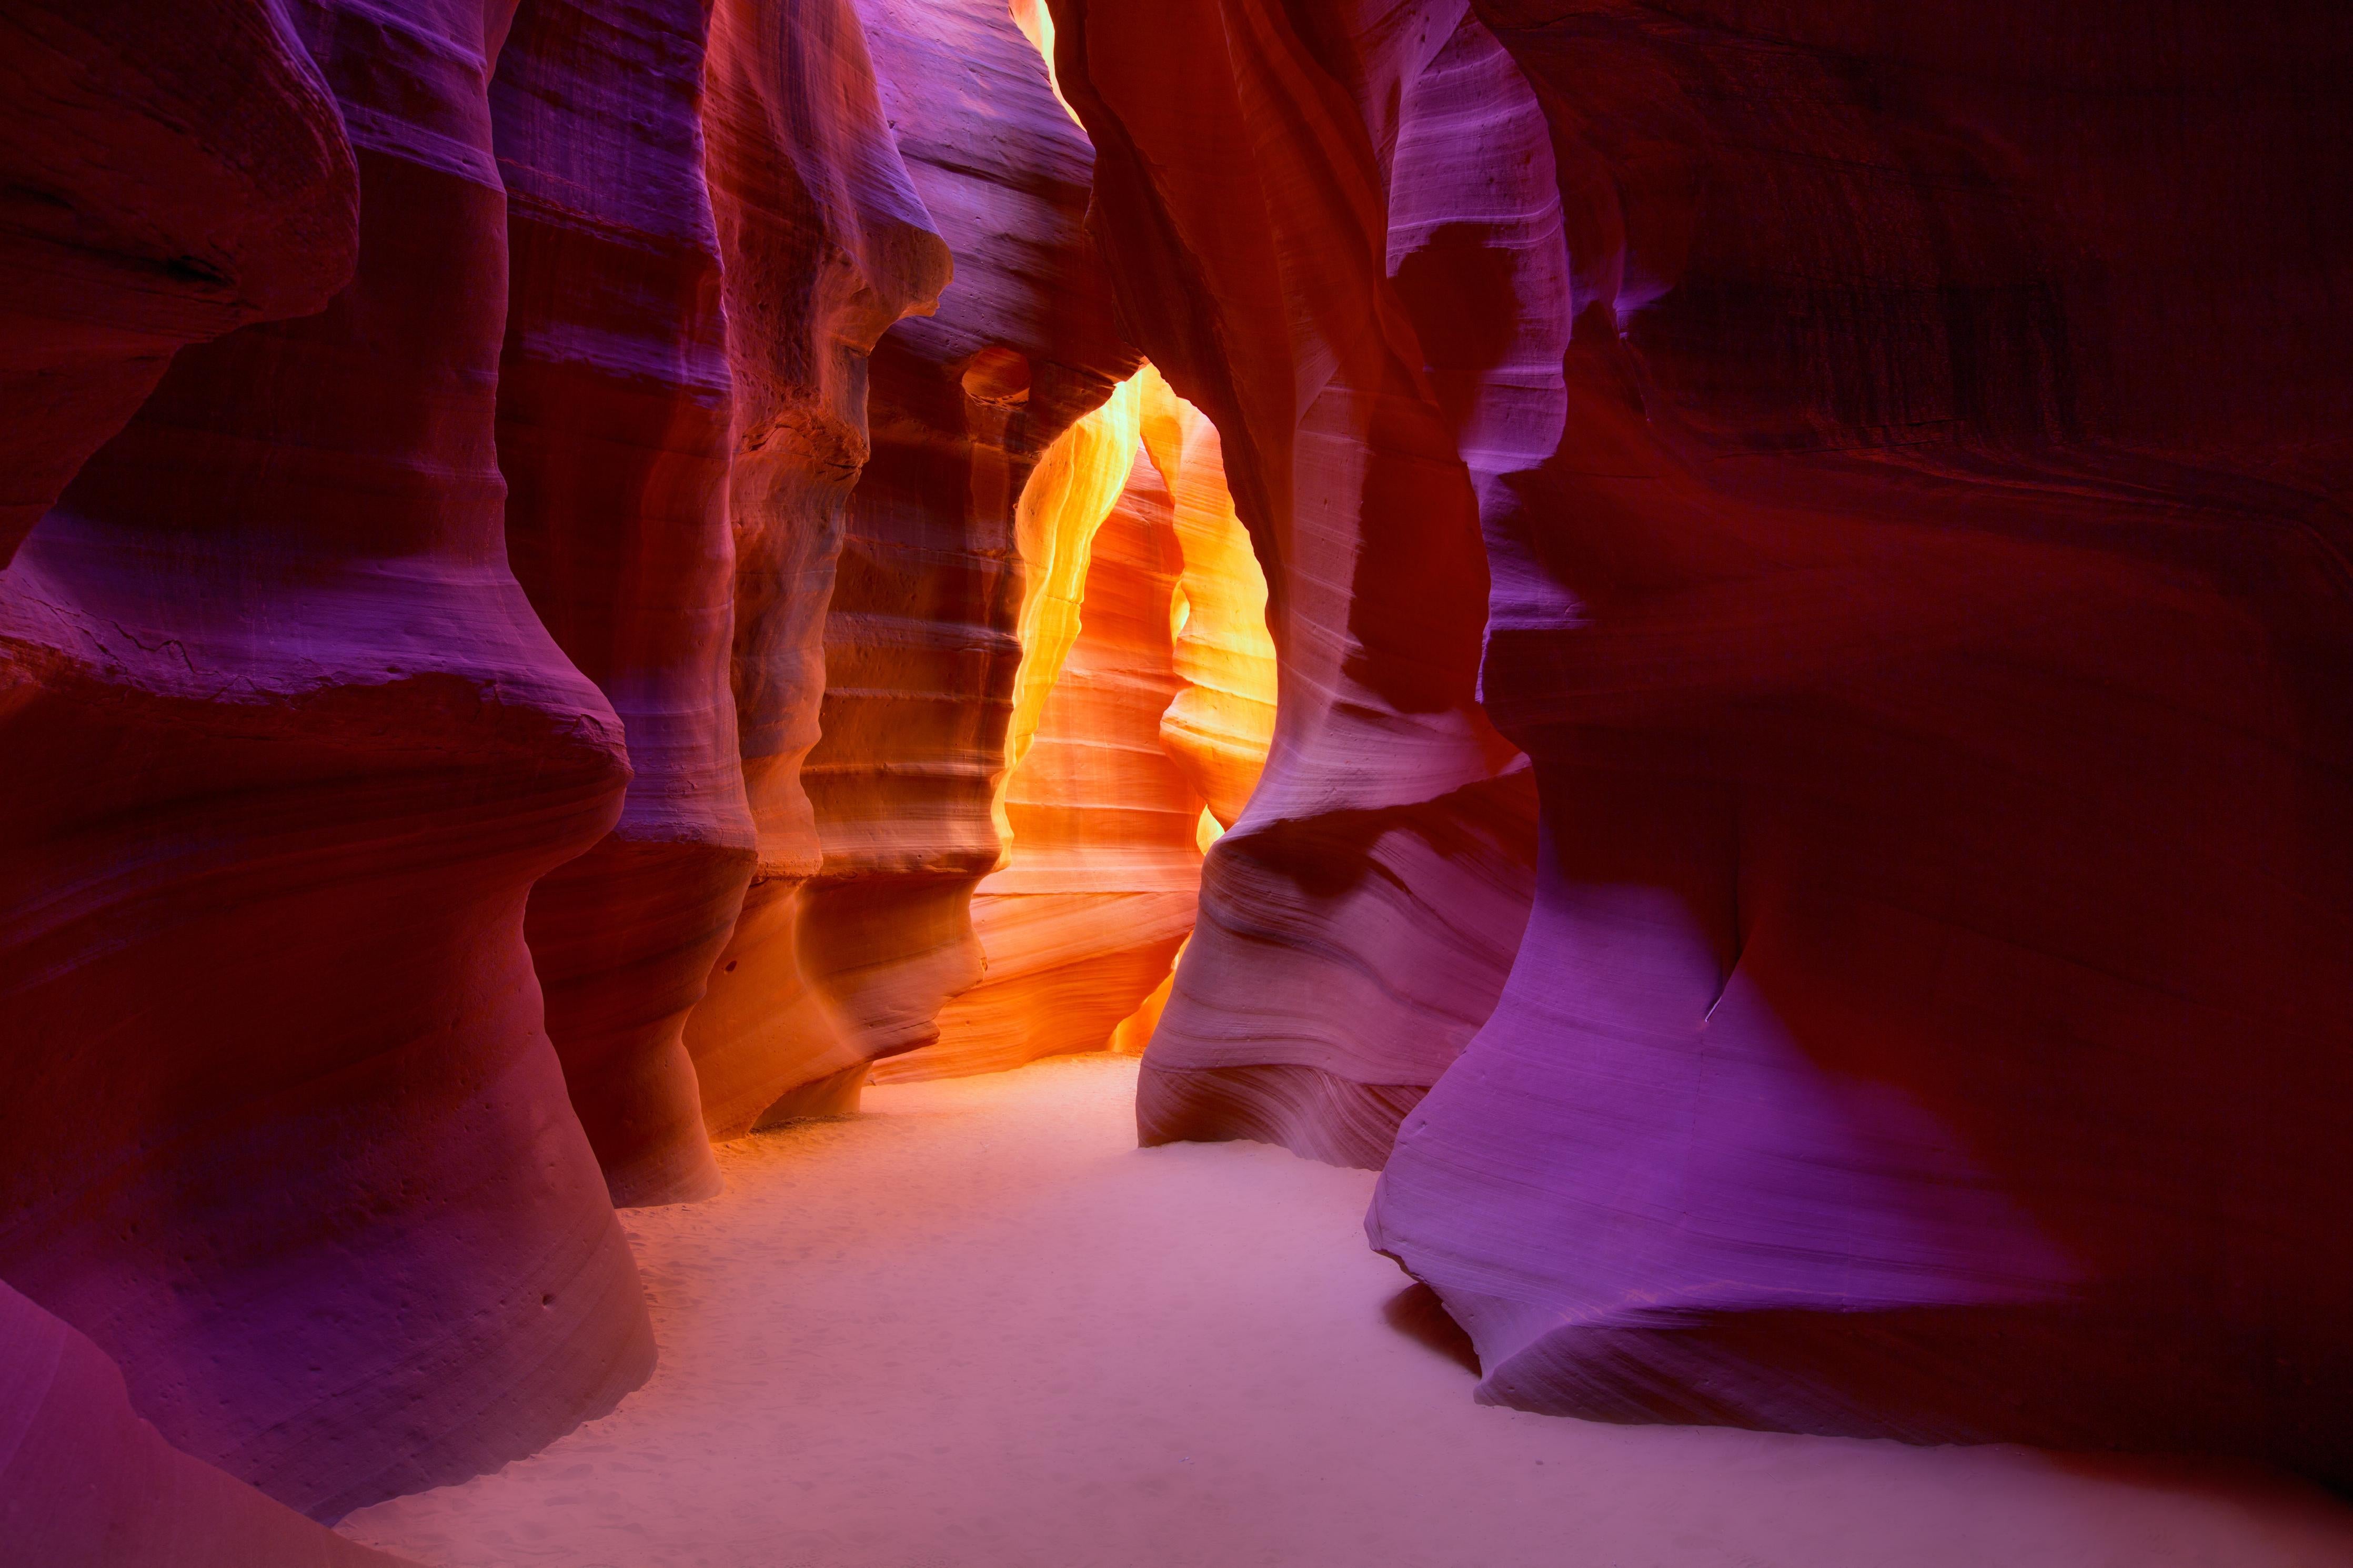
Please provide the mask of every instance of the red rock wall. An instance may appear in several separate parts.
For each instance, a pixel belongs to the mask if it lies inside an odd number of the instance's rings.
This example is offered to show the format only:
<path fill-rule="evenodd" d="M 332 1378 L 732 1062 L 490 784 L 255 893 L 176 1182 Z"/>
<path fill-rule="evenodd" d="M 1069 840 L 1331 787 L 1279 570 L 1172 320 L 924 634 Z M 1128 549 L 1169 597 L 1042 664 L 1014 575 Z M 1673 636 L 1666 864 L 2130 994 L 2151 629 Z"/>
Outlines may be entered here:
<path fill-rule="evenodd" d="M 734 409 L 728 503 L 736 556 L 733 674 L 744 773 L 757 837 L 758 864 L 730 942 L 685 1029 L 712 1136 L 739 1137 L 803 1083 L 814 1056 L 820 1080 L 841 1070 L 829 1001 L 808 978 L 799 949 L 806 887 L 825 857 L 800 769 L 814 742 L 826 678 L 823 635 L 841 542 L 843 502 L 867 458 L 868 355 L 882 331 L 909 310 L 928 310 L 949 277 L 949 256 L 913 186 L 882 114 L 861 22 L 844 0 L 786 9 L 756 0 L 724 0 L 713 10 L 705 79 L 706 166 L 720 243 Z"/>
<path fill-rule="evenodd" d="M 1289 23 L 1250 8 L 1187 4 L 1166 10 L 1057 9 L 1060 80 L 1099 149 L 1098 220 L 1120 284 L 1124 318 L 1169 384 L 1217 422 L 1226 481 L 1266 571 L 1269 626 L 1282 659 L 1272 748 L 1249 806 L 1208 857 L 1198 928 L 1146 1057 L 1138 1114 L 1145 1138 L 1262 1136 L 1335 1162 L 1378 1165 L 1397 1122 L 1485 1018 L 1511 958 L 1528 900 L 1534 804 L 1531 782 L 1473 696 L 1487 590 L 1476 494 L 1400 305 L 1387 284 L 1386 173 L 1372 150 L 1393 151 L 1398 97 L 1452 25 L 1401 12 L 1356 50 L 1350 90 L 1387 118 L 1370 131 L 1351 109 L 1345 128 L 1365 156 L 1341 169 L 1284 125 L 1306 89 Z"/>
<path fill-rule="evenodd" d="M 739 760 L 730 660 L 734 559 L 726 510 L 731 403 L 717 239 L 704 187 L 700 116 L 707 5 L 688 0 L 618 11 L 545 0 L 522 13 L 502 50 L 491 100 L 500 169 L 508 191 L 511 289 L 499 383 L 499 462 L 509 486 L 504 527 L 510 563 L 560 648 L 607 695 L 624 724 L 632 773 L 619 824 L 595 849 L 551 872 L 532 892 L 525 929 L 572 1100 L 618 1205 L 710 1196 L 719 1186 L 681 1026 L 733 926 L 756 853 Z"/>
<path fill-rule="evenodd" d="M 357 174 L 331 97 L 307 54 L 273 6 L 234 1 L 134 16 L 127 5 L 18 5 L 0 24 L 0 153 L 9 193 L 1 267 L 0 378 L 12 417 L 0 441 L 0 568 L 78 468 L 136 409 L 180 347 L 255 320 L 314 310 L 350 278 L 357 242 Z M 26 1563 L 148 1563 L 159 1568 L 222 1568 L 256 1562 L 355 1565 L 393 1561 L 343 1542 L 227 1474 L 173 1448 L 134 1411 L 120 1369 L 90 1340 L 5 1284 L 0 1287 L 0 1541 Z M 87 679 L 61 641 L 42 636 L 55 608 L 15 574 L 0 571 L 0 793 L 18 801 L 38 756 L 24 750 L 41 710 L 58 701 L 58 678 Z M 0 1047 L 35 1114 L 80 1115 L 79 1105 L 42 1099 L 29 1064 L 73 1048 L 74 1037 L 25 1033 L 35 1015 L 22 1003 L 38 952 L 19 945 L 41 923 L 35 906 L 54 891 L 11 875 L 0 880 Z M 5 1166 L 51 1154 L 12 1117 Z"/>
<path fill-rule="evenodd" d="M 2335 8 L 1991 8 L 1480 3 L 1525 85 L 1467 96 L 1442 78 L 1493 69 L 1492 50 L 1452 29 L 1461 9 L 1203 4 L 1155 12 L 1059 6 L 1060 82 L 1103 148 L 1100 199 L 1124 288 L 1179 301 L 1141 332 L 1155 363 L 1249 388 L 1344 384 L 1346 353 L 1306 363 L 1279 328 L 1206 332 L 1309 250 L 1356 277 L 1385 225 L 1390 282 L 1325 287 L 1428 393 L 1478 492 L 1490 573 L 1482 697 L 1535 767 L 1545 831 L 1535 905 L 1503 997 L 1460 1061 L 1403 1123 L 1369 1224 L 1374 1241 L 1437 1289 L 1479 1345 L 1485 1399 L 1610 1419 L 1715 1421 L 1858 1435 L 2237 1449 L 2346 1476 L 2353 1268 L 2314 1241 L 2345 1224 L 2348 850 L 2345 445 L 2348 239 L 2347 21 Z M 1228 274 L 1184 214 L 1276 156 L 1301 160 L 1296 187 L 1352 194 L 1321 235 Z M 1412 172 L 1504 144 L 1538 150 L 1442 191 Z M 1559 211 L 1567 278 L 1528 242 L 1547 204 Z M 1246 154 L 1261 102 L 1303 117 Z M 1219 371 L 1218 341 L 1254 351 Z"/>
<path fill-rule="evenodd" d="M 0 388 L 12 416 L 0 437 L 0 567 L 91 452 L 125 422 L 162 376 L 174 350 L 253 321 L 315 310 L 350 276 L 356 240 L 356 176 L 331 94 L 278 6 L 264 0 L 195 0 L 161 16 L 132 0 L 25 0 L 0 19 L 0 272 L 8 285 L 0 310 Z"/>
<path fill-rule="evenodd" d="M 634 1271 L 544 1032 L 522 920 L 530 885 L 611 829 L 628 773 L 614 710 L 552 643 L 506 566 L 493 426 L 508 249 L 485 91 L 506 9 L 301 5 L 280 32 L 263 11 L 209 6 L 159 25 L 156 61 L 109 42 L 73 90 L 149 104 L 111 150 L 103 112 L 57 122 L 90 140 L 88 166 L 140 165 L 163 137 L 158 183 L 197 205 L 185 263 L 168 263 L 189 213 L 62 199 L 127 237 L 90 263 L 102 280 L 146 266 L 156 314 L 132 342 L 59 339 L 62 362 L 100 388 L 74 439 L 92 447 L 126 401 L 118 364 L 254 314 L 326 309 L 183 351 L 139 413 L 89 461 L 0 579 L 7 679 L 0 779 L 0 1017 L 16 1072 L 0 1119 L 0 1278 L 114 1359 L 134 1410 L 185 1451 L 319 1517 L 496 1466 L 604 1409 L 645 1374 L 652 1352 Z M 357 271 L 339 295 L 352 192 L 297 46 L 315 60 L 357 154 Z M 146 97 L 155 80 L 212 83 L 174 101 Z M 303 209 L 237 204 L 240 191 L 281 192 Z M 181 103 L 219 113 L 171 141 Z"/>
<path fill-rule="evenodd" d="M 947 5 L 873 2 L 860 7 L 882 94 L 912 185 L 955 260 L 935 313 L 909 319 L 882 336 L 866 369 L 871 447 L 847 503 L 823 635 L 824 704 L 798 774 L 812 809 L 818 863 L 755 882 L 735 936 L 688 1034 L 758 1062 L 738 1088 L 721 1087 L 714 1132 L 851 1103 L 871 1060 L 928 1044 L 943 1002 L 980 979 L 983 963 L 968 915 L 972 889 L 999 858 L 992 816 L 1019 657 L 1014 509 L 1029 469 L 1054 437 L 1135 367 L 1111 328 L 1108 293 L 1082 226 L 1089 167 L 1087 142 L 1054 100 L 1040 60 L 1001 5 L 968 0 Z M 807 606 L 807 589 L 797 585 L 779 602 Z M 738 693 L 754 724 L 739 654 Z"/>

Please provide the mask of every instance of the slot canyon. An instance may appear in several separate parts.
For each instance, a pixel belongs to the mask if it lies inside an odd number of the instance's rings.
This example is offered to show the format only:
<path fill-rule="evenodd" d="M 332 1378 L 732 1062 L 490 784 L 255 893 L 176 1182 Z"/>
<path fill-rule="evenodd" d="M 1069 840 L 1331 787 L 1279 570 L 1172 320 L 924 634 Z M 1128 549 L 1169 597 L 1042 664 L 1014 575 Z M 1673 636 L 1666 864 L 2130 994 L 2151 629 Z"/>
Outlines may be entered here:
<path fill-rule="evenodd" d="M 2327 0 L 0 0 L 0 1568 L 2353 1568 L 2353 7 Z"/>

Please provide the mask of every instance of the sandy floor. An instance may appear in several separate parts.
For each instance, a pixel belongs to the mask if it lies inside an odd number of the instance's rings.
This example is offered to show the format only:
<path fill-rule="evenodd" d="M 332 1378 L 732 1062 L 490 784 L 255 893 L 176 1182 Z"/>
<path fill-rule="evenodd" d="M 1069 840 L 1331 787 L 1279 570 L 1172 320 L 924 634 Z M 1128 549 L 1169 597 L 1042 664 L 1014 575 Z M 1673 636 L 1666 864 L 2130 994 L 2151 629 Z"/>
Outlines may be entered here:
<path fill-rule="evenodd" d="M 1392 1325 L 1403 1277 L 1365 1247 L 1359 1223 L 1373 1179 L 1251 1144 L 1133 1148 L 1133 1062 L 1098 1058 L 1053 1061 L 1008 1075 L 870 1089 L 865 1117 L 769 1134 L 721 1151 L 730 1190 L 707 1205 L 624 1215 L 652 1294 L 663 1362 L 653 1381 L 611 1416 L 495 1475 L 355 1514 L 347 1533 L 446 1568 L 564 1563 L 568 1568 L 2248 1568 L 2353 1564 L 2353 1512 L 2288 1483 L 2196 1468 L 1689 1429 L 1608 1427 L 1474 1405 L 1470 1374 L 1444 1351 Z"/>

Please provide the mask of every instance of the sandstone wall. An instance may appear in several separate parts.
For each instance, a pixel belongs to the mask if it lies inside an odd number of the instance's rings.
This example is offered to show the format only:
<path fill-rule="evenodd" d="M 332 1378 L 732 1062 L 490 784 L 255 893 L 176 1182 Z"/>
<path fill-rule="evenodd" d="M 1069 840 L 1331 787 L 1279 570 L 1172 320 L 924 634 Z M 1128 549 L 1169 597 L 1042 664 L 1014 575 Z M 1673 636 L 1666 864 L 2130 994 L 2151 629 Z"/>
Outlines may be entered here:
<path fill-rule="evenodd" d="M 730 678 L 734 557 L 726 509 L 731 401 L 717 242 L 704 183 L 700 121 L 708 5 L 689 0 L 616 11 L 556 0 L 534 0 L 511 31 L 491 90 L 494 139 L 507 194 L 511 291 L 499 374 L 498 459 L 508 486 L 504 530 L 510 564 L 560 648 L 606 694 L 623 724 L 632 773 L 620 820 L 602 843 L 544 877 L 532 892 L 525 927 L 570 1095 L 618 1205 L 708 1197 L 719 1186 L 681 1028 L 733 926 L 756 854 L 744 793 Z"/>
<path fill-rule="evenodd" d="M 121 236 L 87 302 L 111 312 L 103 279 L 145 266 L 153 312 L 134 343 L 66 344 L 69 374 L 103 384 L 75 439 L 86 452 L 121 418 L 127 377 L 153 374 L 169 345 L 259 315 L 288 315 L 181 352 L 142 406 L 86 464 L 0 577 L 9 675 L 0 823 L 0 1012 L 17 1076 L 0 1119 L 0 1277 L 113 1358 L 134 1409 L 178 1447 L 319 1517 L 499 1465 L 605 1408 L 646 1374 L 653 1353 L 633 1268 L 546 1037 L 522 920 L 531 884 L 611 829 L 628 773 L 614 710 L 552 642 L 506 565 L 494 415 L 509 256 L 486 90 L 508 9 L 309 5 L 207 8 L 161 26 L 152 58 L 111 37 L 79 89 L 154 107 L 87 160 L 93 183 L 120 164 L 152 169 L 164 205 L 60 199 Z M 335 139 L 346 132 L 356 169 L 356 268 L 343 289 L 354 190 Z M 150 96 L 155 81 L 211 84 L 176 102 Z M 255 246 L 254 291 L 243 293 L 242 247 Z"/>
<path fill-rule="evenodd" d="M 700 1058 L 724 1053 L 758 1064 L 739 1084 L 710 1089 L 715 1133 L 853 1104 L 870 1062 L 934 1040 L 940 1006 L 983 974 L 969 900 L 1001 852 L 993 814 L 1015 698 L 1022 588 L 1014 513 L 1029 471 L 1055 437 L 1136 367 L 1112 328 L 1108 291 L 1082 224 L 1090 162 L 1086 141 L 1055 100 L 1039 58 L 1000 4 L 868 2 L 860 8 L 894 144 L 912 192 L 955 261 L 934 310 L 882 332 L 864 374 L 870 440 L 844 504 L 822 632 L 823 700 L 813 733 L 800 720 L 798 778 L 811 814 L 795 831 L 802 858 L 792 871 L 761 875 L 688 1036 Z M 739 649 L 762 624 L 810 613 L 813 574 L 759 606 L 739 601 Z M 747 731 L 763 721 L 739 654 L 737 689 Z M 777 697 L 807 691 L 807 663 Z M 746 742 L 747 769 L 769 747 Z"/>
<path fill-rule="evenodd" d="M 1345 625 L 1421 626 L 1425 669 L 1453 671 L 1450 637 L 1483 637 L 1482 707 L 1530 760 L 1544 818 L 1535 909 L 1493 1014 L 1400 1130 L 1370 1222 L 1374 1241 L 1437 1289 L 1479 1344 L 1485 1397 L 1561 1413 L 1909 1437 L 2233 1448 L 2345 1475 L 2349 1270 L 2307 1242 L 2343 1225 L 2347 915 L 2344 507 L 2345 321 L 2345 20 L 2333 9 L 1976 8 L 1515 3 L 1289 7 L 1206 0 L 1140 13 L 1078 3 L 1058 6 L 1060 81 L 1100 147 L 1098 208 L 1141 348 L 1220 420 L 1239 506 L 1269 564 L 1285 681 L 1275 762 L 1229 843 L 1276 812 L 1296 692 L 1327 678 L 1285 589 L 1303 507 L 1335 489 L 1363 532 Z M 1432 517 L 1477 515 L 1483 550 L 1441 521 L 1416 533 L 1418 601 L 1384 589 L 1373 531 L 1392 493 Z M 1203 921 L 1148 1064 L 1198 1072 L 1177 1009 L 1208 966 L 1225 845 L 1211 856 Z M 1297 483 L 1328 429 L 1388 488 Z M 1228 1089 L 1224 1115 L 1321 1152 L 1331 1141 Z M 1266 1059 L 1260 1003 L 1212 1033 Z M 1339 723 L 1313 739 L 1327 768 L 1353 757 Z M 1475 616 L 1446 593 L 1454 576 L 1484 576 Z M 1347 393 L 1365 409 L 1352 426 L 1318 421 Z"/>

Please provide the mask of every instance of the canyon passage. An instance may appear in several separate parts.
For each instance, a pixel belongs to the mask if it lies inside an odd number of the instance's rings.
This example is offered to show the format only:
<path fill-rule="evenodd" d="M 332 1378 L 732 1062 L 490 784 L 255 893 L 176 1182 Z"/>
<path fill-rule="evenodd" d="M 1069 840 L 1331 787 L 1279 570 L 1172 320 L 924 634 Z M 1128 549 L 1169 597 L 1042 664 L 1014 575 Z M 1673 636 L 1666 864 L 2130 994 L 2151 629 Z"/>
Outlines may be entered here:
<path fill-rule="evenodd" d="M 1072 1564 L 2353 1563 L 2353 14 L 2343 6 L 1721 0 L 8 0 L 0 29 L 0 1568 Z"/>

